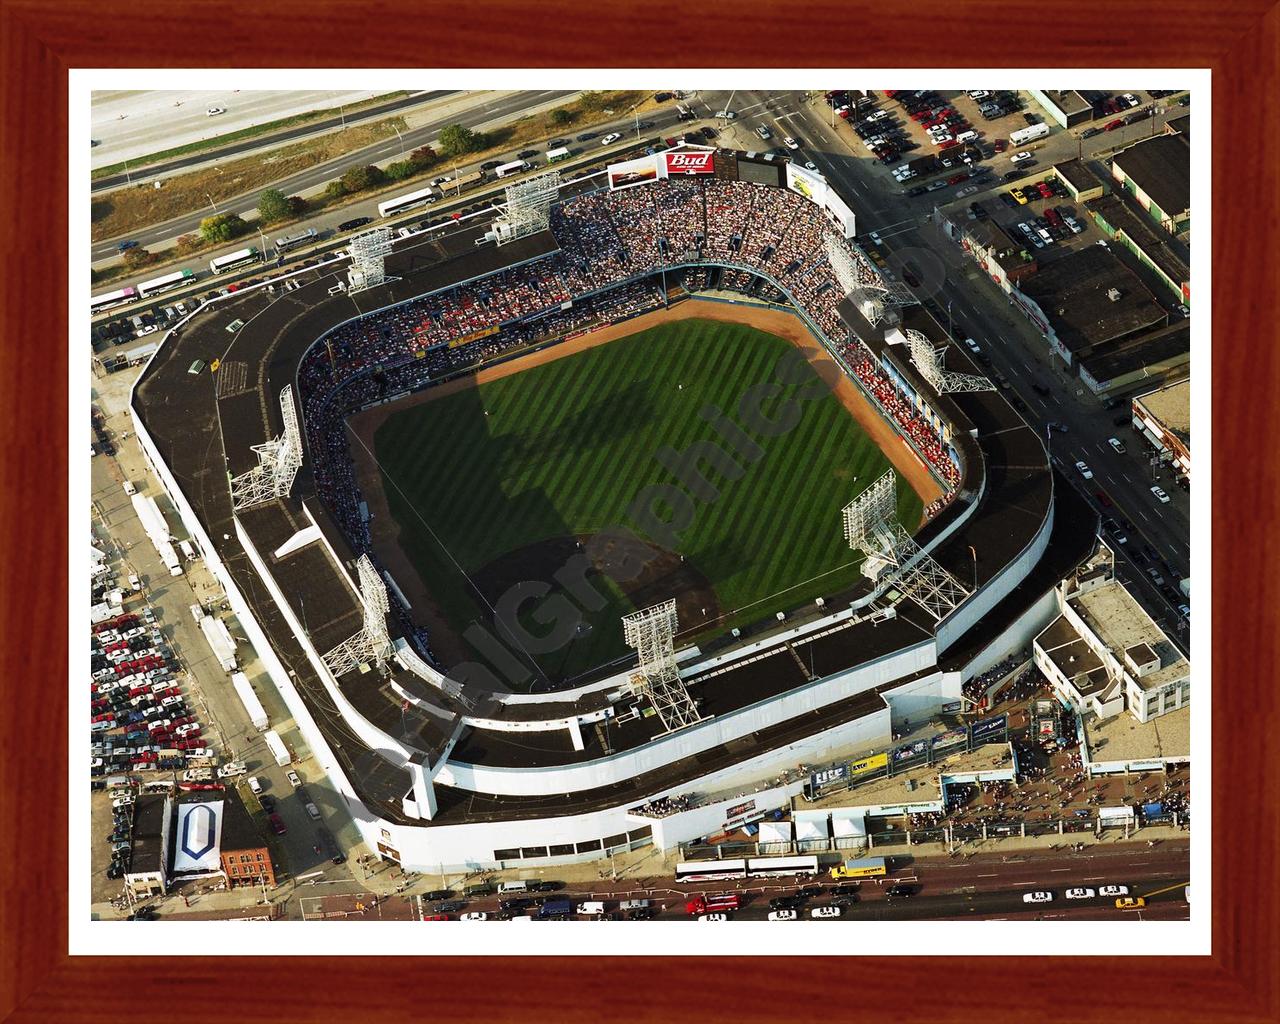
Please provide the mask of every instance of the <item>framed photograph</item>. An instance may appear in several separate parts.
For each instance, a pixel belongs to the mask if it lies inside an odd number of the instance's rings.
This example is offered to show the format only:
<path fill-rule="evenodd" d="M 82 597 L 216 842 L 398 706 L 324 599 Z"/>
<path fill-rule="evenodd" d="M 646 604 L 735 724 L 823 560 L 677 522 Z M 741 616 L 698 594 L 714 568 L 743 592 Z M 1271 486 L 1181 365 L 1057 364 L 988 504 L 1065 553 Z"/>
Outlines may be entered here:
<path fill-rule="evenodd" d="M 879 22 L 813 38 L 830 11 L 752 11 L 749 34 L 567 7 L 508 42 L 515 13 L 423 10 L 290 9 L 285 39 L 257 11 L 33 7 L 6 9 L 7 368 L 6 629 L 4 1016 L 16 1020 L 163 1016 L 193 988 L 239 1019 L 400 1018 L 425 1011 L 462 1019 L 772 1017 L 795 999 L 917 1019 L 1275 1020 L 1273 803 L 1263 795 L 1274 621 L 1269 562 L 1270 358 L 1255 299 L 1273 291 L 1274 143 L 1256 125 L 1274 106 L 1275 18 L 1237 9 L 1154 19 L 1115 42 L 1066 28 L 1021 68 L 993 51 L 979 22 L 949 19 L 950 58 Z M 616 67 L 577 70 L 555 25 L 571 18 Z"/>

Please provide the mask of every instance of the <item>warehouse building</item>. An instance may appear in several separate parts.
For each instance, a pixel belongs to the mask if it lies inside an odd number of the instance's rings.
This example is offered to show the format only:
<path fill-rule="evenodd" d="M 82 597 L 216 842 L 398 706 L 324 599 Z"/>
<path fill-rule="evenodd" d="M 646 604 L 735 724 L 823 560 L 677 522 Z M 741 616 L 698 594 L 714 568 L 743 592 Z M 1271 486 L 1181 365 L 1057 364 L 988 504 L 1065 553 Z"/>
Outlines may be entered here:
<path fill-rule="evenodd" d="M 1080 357 L 1078 361 L 1081 380 L 1097 395 L 1130 391 L 1146 382 L 1165 379 L 1173 373 L 1180 372 L 1190 361 L 1190 323 L 1183 319 L 1137 337 L 1125 340 Z"/>
<path fill-rule="evenodd" d="M 1189 137 L 1182 134 L 1161 134 L 1131 145 L 1116 155 L 1112 162 L 1112 178 L 1133 196 L 1154 222 L 1170 234 L 1180 234 L 1190 229 L 1190 176 Z"/>
<path fill-rule="evenodd" d="M 1075 201 L 1083 203 L 1102 197 L 1107 191 L 1108 185 L 1081 161 L 1077 157 L 1054 163 L 1053 172 L 1064 184 Z"/>
<path fill-rule="evenodd" d="M 1053 121 L 1062 127 L 1067 128 L 1088 122 L 1094 118 L 1093 104 L 1079 92 L 1072 90 L 1044 90 L 1030 89 L 1029 93 L 1045 111 Z"/>
<path fill-rule="evenodd" d="M 1134 398 L 1132 406 L 1134 429 L 1149 440 L 1160 451 L 1168 453 L 1171 464 L 1180 475 L 1190 478 L 1190 407 L 1191 389 L 1190 380 L 1186 379 Z"/>
<path fill-rule="evenodd" d="M 1191 304 L 1190 269 L 1183 254 L 1181 241 L 1152 226 L 1150 222 L 1130 205 L 1131 199 L 1112 194 L 1085 203 L 1085 209 L 1105 235 L 1124 246 L 1153 273 L 1172 298 L 1189 308 Z"/>
<path fill-rule="evenodd" d="M 1142 281 L 1106 247 L 1086 246 L 1043 266 L 1009 294 L 1014 302 L 1045 335 L 1050 347 L 1070 365 L 1119 342 L 1168 323 L 1168 315 Z"/>

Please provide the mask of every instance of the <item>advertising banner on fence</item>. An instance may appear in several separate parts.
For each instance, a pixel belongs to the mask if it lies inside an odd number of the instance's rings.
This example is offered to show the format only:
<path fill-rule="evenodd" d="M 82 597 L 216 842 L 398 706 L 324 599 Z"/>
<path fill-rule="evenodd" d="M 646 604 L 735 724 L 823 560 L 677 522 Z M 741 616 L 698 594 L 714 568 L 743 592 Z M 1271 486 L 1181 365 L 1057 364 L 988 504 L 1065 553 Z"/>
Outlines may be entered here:
<path fill-rule="evenodd" d="M 607 173 L 610 190 L 616 190 L 646 184 L 657 180 L 659 176 L 659 163 L 657 154 L 608 166 Z"/>
<path fill-rule="evenodd" d="M 948 731 L 937 735 L 933 737 L 932 742 L 935 749 L 945 748 L 966 743 L 967 739 L 967 730 L 963 728 Z"/>
<path fill-rule="evenodd" d="M 849 775 L 850 765 L 840 765 L 835 767 L 811 773 L 810 783 L 812 788 L 816 790 L 847 779 Z"/>
<path fill-rule="evenodd" d="M 941 709 L 942 713 L 955 713 L 960 711 L 963 705 L 962 701 L 943 704 Z"/>
<path fill-rule="evenodd" d="M 893 758 L 895 763 L 901 762 L 923 754 L 928 747 L 928 741 L 922 739 L 896 749 L 893 754 Z"/>
<path fill-rule="evenodd" d="M 491 336 L 498 333 L 501 328 L 494 326 L 470 333 L 449 341 L 448 346 L 450 348 L 460 347 L 480 339 Z"/>
<path fill-rule="evenodd" d="M 882 753 L 848 764 L 849 775 L 854 776 L 868 773 L 885 768 L 888 761 L 887 754 Z"/>
<path fill-rule="evenodd" d="M 1008 716 L 1000 715 L 973 723 L 971 735 L 974 741 L 989 739 L 1005 730 Z"/>
<path fill-rule="evenodd" d="M 666 176 L 679 175 L 698 175 L 714 173 L 714 150 L 693 150 L 684 149 L 659 153 Z"/>

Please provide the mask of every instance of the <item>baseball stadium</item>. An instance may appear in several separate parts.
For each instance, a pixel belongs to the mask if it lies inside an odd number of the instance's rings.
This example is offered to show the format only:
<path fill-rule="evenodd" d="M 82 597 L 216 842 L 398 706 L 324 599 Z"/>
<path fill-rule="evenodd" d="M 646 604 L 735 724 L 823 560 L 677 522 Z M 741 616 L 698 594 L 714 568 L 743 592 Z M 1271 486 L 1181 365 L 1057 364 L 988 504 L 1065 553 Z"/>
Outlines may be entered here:
<path fill-rule="evenodd" d="M 469 870 L 585 861 L 651 843 L 665 850 L 713 832 L 747 793 L 762 807 L 783 805 L 800 791 L 805 765 L 890 743 L 898 721 L 927 719 L 961 700 L 962 685 L 1038 632 L 1055 614 L 1053 587 L 1090 554 L 1097 522 L 1074 490 L 1057 482 L 1043 443 L 922 306 L 858 248 L 853 212 L 821 176 L 774 157 L 680 145 L 565 183 L 552 172 L 509 186 L 482 215 L 445 221 L 391 244 L 385 230 L 354 238 L 349 248 L 209 302 L 172 329 L 134 387 L 131 409 L 139 442 L 290 710 L 303 741 L 345 800 L 368 846 L 410 870 Z"/>

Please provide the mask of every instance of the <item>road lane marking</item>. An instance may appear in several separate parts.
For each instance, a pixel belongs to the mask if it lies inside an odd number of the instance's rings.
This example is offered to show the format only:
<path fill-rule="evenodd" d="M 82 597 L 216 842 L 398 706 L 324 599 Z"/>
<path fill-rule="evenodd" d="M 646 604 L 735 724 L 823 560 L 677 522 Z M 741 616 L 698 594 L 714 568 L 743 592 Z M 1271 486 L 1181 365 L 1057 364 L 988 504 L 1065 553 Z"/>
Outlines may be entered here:
<path fill-rule="evenodd" d="M 1061 868 L 1059 869 L 1050 869 L 1052 873 L 1057 873 L 1068 872 L 1074 869 L 1068 868 Z"/>
<path fill-rule="evenodd" d="M 986 874 L 979 874 L 975 876 L 977 877 L 983 878 L 990 877 L 997 877 L 997 873 L 990 873 Z"/>

